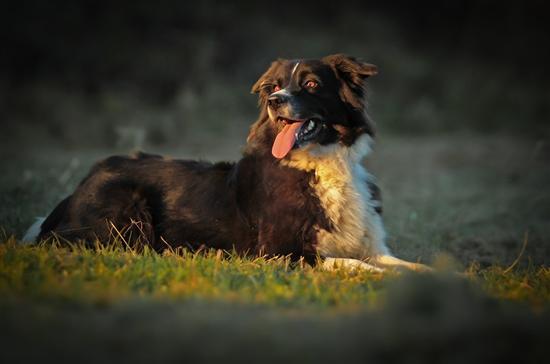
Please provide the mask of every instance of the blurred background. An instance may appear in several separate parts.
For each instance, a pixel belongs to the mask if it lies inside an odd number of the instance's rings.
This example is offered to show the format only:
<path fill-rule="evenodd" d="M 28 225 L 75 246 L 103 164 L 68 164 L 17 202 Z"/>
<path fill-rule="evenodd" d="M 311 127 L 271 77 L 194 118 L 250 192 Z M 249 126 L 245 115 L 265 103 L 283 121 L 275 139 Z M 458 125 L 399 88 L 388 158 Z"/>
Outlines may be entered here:
<path fill-rule="evenodd" d="M 516 2 L 510 7 L 487 1 L 400 1 L 384 2 L 354 1 L 322 3 L 318 1 L 227 2 L 203 1 L 198 2 L 176 1 L 139 1 L 21 1 L 3 5 L 1 20 L 3 32 L 0 74 L 2 141 L 38 136 L 40 140 L 71 145 L 113 146 L 133 137 L 135 142 L 153 145 L 180 144 L 182 139 L 201 131 L 210 134 L 241 134 L 256 117 L 255 98 L 248 93 L 251 86 L 274 58 L 314 58 L 337 52 L 353 55 L 380 66 L 380 74 L 371 81 L 371 113 L 381 130 L 416 134 L 465 130 L 533 135 L 549 134 L 550 94 L 548 87 L 550 55 L 548 24 L 541 14 L 543 1 Z"/>
<path fill-rule="evenodd" d="M 18 234 L 36 215 L 44 214 L 58 199 L 71 190 L 96 157 L 136 149 L 173 154 L 179 157 L 237 159 L 249 127 L 257 115 L 257 101 L 249 88 L 275 58 L 316 58 L 341 51 L 378 65 L 380 74 L 368 81 L 369 113 L 377 124 L 379 145 L 370 164 L 384 190 L 391 245 L 407 257 L 428 259 L 439 250 L 449 252 L 466 264 L 471 261 L 508 262 L 514 259 L 527 231 L 534 261 L 547 263 L 550 213 L 549 177 L 550 97 L 548 65 L 550 61 L 549 28 L 542 1 L 516 2 L 510 5 L 486 1 L 335 1 L 324 4 L 318 1 L 161 2 L 137 1 L 22 1 L 3 4 L 0 15 L 2 46 L 0 61 L 0 142 L 5 179 L 2 185 L 2 225 Z M 410 249 L 401 248 L 397 241 L 406 241 Z"/>

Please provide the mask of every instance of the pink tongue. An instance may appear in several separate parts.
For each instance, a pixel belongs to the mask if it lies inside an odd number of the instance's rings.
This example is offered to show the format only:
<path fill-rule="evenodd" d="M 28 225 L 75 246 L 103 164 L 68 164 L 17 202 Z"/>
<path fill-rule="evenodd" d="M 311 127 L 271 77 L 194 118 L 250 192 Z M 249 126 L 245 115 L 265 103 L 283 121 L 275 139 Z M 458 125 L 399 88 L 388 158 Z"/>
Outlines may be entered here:
<path fill-rule="evenodd" d="M 278 133 L 272 147 L 272 153 L 274 157 L 280 159 L 286 156 L 291 149 L 294 145 L 296 137 L 295 135 L 297 130 L 302 126 L 303 122 L 296 122 L 289 124 L 285 125 L 282 131 Z"/>

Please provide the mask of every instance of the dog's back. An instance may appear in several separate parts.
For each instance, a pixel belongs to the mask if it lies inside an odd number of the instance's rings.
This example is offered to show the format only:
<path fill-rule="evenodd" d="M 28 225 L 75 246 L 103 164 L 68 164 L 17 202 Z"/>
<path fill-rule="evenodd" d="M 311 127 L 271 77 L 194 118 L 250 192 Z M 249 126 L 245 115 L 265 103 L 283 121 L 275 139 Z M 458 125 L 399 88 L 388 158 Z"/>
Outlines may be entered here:
<path fill-rule="evenodd" d="M 93 241 L 97 239 L 106 242 L 118 239 L 131 245 L 148 244 L 159 250 L 165 248 L 168 240 L 173 247 L 184 244 L 199 245 L 209 240 L 215 247 L 230 248 L 230 234 L 233 228 L 236 216 L 236 207 L 230 173 L 234 164 L 224 163 L 213 164 L 202 162 L 166 159 L 141 153 L 130 157 L 113 156 L 97 163 L 71 196 L 64 199 L 50 214 L 42 224 L 38 240 L 54 236 L 62 240 L 80 240 Z"/>

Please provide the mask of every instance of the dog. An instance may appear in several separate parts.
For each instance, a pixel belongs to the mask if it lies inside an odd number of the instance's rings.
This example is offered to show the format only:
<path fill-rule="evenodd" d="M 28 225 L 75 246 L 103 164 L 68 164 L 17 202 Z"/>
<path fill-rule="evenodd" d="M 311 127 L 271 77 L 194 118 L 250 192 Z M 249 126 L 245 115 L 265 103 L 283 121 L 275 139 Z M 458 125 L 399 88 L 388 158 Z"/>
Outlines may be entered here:
<path fill-rule="evenodd" d="M 252 125 L 240 160 L 235 163 L 211 163 L 188 160 L 174 160 L 155 155 L 140 153 L 129 156 L 113 156 L 97 163 L 70 196 L 61 201 L 49 215 L 30 229 L 27 239 L 42 240 L 55 237 L 59 240 L 91 242 L 121 240 L 134 247 L 146 244 L 158 251 L 171 247 L 186 247 L 196 251 L 205 247 L 258 256 L 287 256 L 331 268 L 345 267 L 381 271 L 389 267 L 402 267 L 414 270 L 427 270 L 426 266 L 401 260 L 391 254 L 385 242 L 385 232 L 382 221 L 380 191 L 362 164 L 364 157 L 370 152 L 375 128 L 365 111 L 365 80 L 378 72 L 376 66 L 340 53 L 318 59 L 276 60 L 252 87 L 252 93 L 258 94 L 260 112 L 257 121 Z"/>

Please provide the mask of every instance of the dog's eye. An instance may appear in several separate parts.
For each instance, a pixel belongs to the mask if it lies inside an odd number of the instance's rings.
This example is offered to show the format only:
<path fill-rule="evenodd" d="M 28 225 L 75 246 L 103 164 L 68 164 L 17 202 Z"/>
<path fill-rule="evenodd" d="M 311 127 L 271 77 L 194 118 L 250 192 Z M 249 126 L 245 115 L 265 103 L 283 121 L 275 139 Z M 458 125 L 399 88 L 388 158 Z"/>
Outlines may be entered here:
<path fill-rule="evenodd" d="M 308 80 L 304 85 L 304 87 L 311 89 L 314 89 L 318 87 L 319 86 L 318 82 L 317 82 L 313 80 Z"/>
<path fill-rule="evenodd" d="M 263 86 L 263 90 L 269 94 L 276 92 L 281 90 L 281 87 L 279 85 L 273 84 L 266 84 Z"/>

